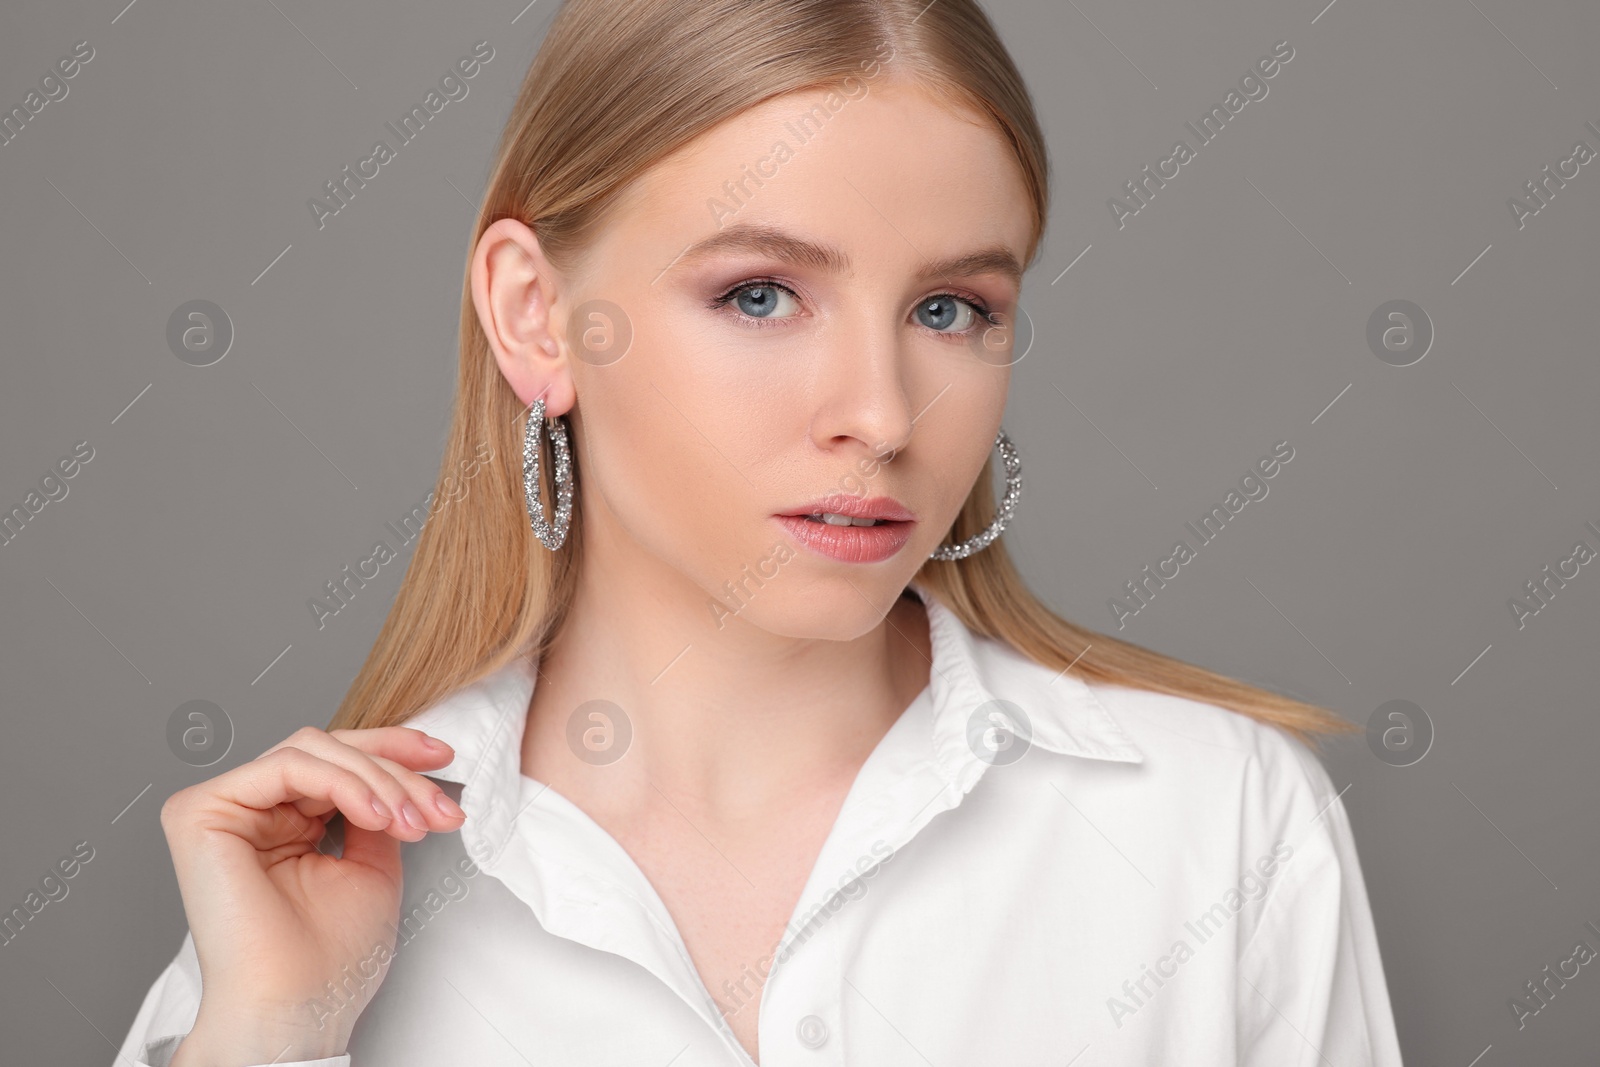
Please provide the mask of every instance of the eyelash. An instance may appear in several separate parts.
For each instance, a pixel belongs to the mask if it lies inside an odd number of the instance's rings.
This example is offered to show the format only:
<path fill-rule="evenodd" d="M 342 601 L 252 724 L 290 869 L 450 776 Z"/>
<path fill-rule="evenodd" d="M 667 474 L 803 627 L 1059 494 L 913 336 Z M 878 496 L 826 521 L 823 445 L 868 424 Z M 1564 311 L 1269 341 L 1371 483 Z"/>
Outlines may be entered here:
<path fill-rule="evenodd" d="M 800 296 L 794 290 L 773 278 L 759 277 L 740 282 L 708 302 L 708 307 L 715 310 L 728 307 L 739 293 L 752 288 L 773 288 L 781 290 L 798 300 Z M 942 291 L 927 298 L 948 297 L 964 302 L 973 307 L 981 319 L 993 326 L 1003 326 L 1002 320 L 985 302 L 976 296 Z M 776 322 L 761 319 L 746 315 L 735 307 L 731 311 L 741 319 L 762 328 L 775 327 Z M 933 332 L 951 336 L 960 336 L 978 330 L 975 325 L 966 331 L 957 332 L 933 330 Z"/>

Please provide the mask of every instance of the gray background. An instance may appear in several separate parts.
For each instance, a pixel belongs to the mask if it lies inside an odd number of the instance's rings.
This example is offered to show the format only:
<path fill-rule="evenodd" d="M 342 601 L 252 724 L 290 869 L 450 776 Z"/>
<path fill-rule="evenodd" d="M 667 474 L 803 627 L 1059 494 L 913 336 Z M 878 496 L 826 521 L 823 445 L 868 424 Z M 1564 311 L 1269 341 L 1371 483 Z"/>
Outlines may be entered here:
<path fill-rule="evenodd" d="M 1425 759 L 1396 768 L 1354 736 L 1325 757 L 1355 824 L 1404 1050 L 1413 1064 L 1569 1064 L 1594 1051 L 1600 980 L 1589 966 L 1519 1032 L 1507 1001 L 1600 921 L 1595 704 L 1600 564 L 1590 564 L 1520 629 L 1507 602 L 1600 522 L 1595 321 L 1600 162 L 1590 163 L 1520 230 L 1506 202 L 1581 139 L 1600 150 L 1600 9 L 1579 0 L 1229 3 L 989 2 L 1031 86 L 1051 141 L 1055 203 L 1044 252 L 1023 294 L 1037 337 L 1017 370 L 1006 426 L 1024 457 L 1028 489 L 1006 543 L 1050 603 L 1081 623 L 1328 706 L 1360 724 L 1392 698 L 1420 704 L 1437 732 Z M 95 856 L 0 956 L 0 1020 L 10 1063 L 109 1063 L 146 989 L 177 948 L 185 923 L 157 815 L 165 795 L 259 753 L 303 723 L 324 724 L 373 641 L 404 569 L 396 560 L 319 632 L 306 604 L 433 487 L 453 387 L 456 316 L 466 240 L 495 139 L 553 7 L 471 1 L 403 12 L 383 4 L 69 2 L 0 8 L 0 109 L 13 107 L 82 39 L 96 54 L 13 142 L 0 147 L 1 507 L 16 505 L 82 439 L 95 456 L 1 553 L 3 711 L 3 912 L 84 839 Z M 1252 503 L 1121 631 L 1106 605 L 1282 439 L 1296 452 Z M 320 232 L 306 205 L 482 39 L 494 60 Z M 1279 40 L 1296 54 L 1227 128 L 1119 231 L 1106 201 L 1162 155 Z M 175 758 L 165 733 L 175 708 L 198 698 L 224 707 L 237 733 L 223 762 L 202 770 Z M 203 369 L 179 361 L 165 340 L 169 315 L 194 298 L 215 301 L 238 332 L 225 359 Z M 1420 304 L 1437 332 L 1427 356 L 1406 368 L 1380 361 L 1365 339 L 1369 316 L 1393 298 Z"/>

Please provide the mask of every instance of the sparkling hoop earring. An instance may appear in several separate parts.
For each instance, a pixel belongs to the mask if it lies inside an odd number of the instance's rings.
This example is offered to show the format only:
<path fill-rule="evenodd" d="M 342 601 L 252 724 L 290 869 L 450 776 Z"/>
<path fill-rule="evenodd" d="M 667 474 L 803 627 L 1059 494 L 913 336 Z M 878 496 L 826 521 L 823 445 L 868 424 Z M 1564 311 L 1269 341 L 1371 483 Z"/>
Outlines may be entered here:
<path fill-rule="evenodd" d="M 525 501 L 533 531 L 548 550 L 555 551 L 564 543 L 569 527 L 574 491 L 570 450 L 566 426 L 559 416 L 546 420 L 545 415 L 546 403 L 541 396 L 532 405 L 527 417 L 523 447 L 523 477 Z M 547 523 L 539 494 L 539 451 L 541 427 L 546 427 L 554 460 L 554 479 L 556 487 L 556 504 L 554 518 Z"/>
<path fill-rule="evenodd" d="M 1022 489 L 1020 454 L 1001 427 L 996 436 L 995 445 L 1005 465 L 1006 486 L 995 516 L 989 526 L 978 534 L 962 542 L 938 547 L 928 558 L 934 560 L 959 560 L 985 548 L 1000 536 L 1014 515 Z"/>

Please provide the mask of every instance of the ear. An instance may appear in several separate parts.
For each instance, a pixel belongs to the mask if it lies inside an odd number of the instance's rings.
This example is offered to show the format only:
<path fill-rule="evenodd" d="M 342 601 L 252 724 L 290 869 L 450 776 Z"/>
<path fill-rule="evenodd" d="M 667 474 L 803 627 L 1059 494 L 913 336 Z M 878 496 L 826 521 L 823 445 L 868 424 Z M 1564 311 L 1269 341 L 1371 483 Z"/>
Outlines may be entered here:
<path fill-rule="evenodd" d="M 498 367 L 525 407 L 544 396 L 547 418 L 567 413 L 575 403 L 575 390 L 561 335 L 561 323 L 552 321 L 551 310 L 559 295 L 559 277 L 542 253 L 535 233 L 521 221 L 508 218 L 495 221 L 483 234 L 473 252 L 470 275 L 473 303 Z"/>

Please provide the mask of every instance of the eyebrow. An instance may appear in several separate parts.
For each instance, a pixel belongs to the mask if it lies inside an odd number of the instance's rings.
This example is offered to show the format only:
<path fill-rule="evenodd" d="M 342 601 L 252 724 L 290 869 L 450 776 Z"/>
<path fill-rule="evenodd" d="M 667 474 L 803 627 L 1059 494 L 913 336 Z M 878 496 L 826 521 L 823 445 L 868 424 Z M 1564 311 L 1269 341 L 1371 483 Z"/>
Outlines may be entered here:
<path fill-rule="evenodd" d="M 838 274 L 849 275 L 852 269 L 849 257 L 837 248 L 805 239 L 776 228 L 744 224 L 727 228 L 692 245 L 680 255 L 678 262 L 696 261 L 720 252 L 753 252 Z M 1003 276 L 1020 286 L 1023 272 L 1022 265 L 1011 251 L 1003 247 L 991 247 L 933 261 L 927 261 L 918 273 L 919 279 L 962 277 L 991 273 Z"/>

